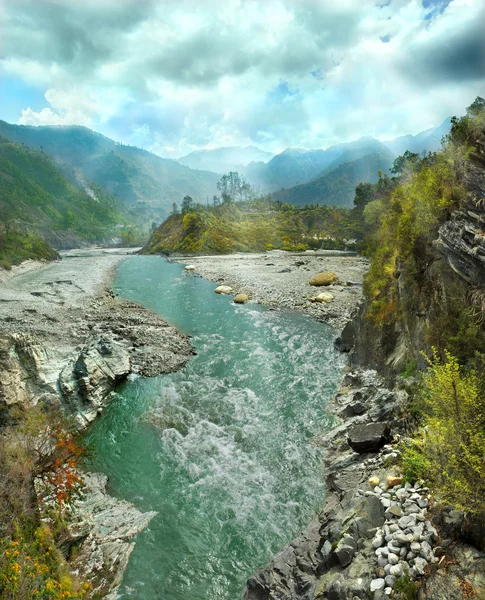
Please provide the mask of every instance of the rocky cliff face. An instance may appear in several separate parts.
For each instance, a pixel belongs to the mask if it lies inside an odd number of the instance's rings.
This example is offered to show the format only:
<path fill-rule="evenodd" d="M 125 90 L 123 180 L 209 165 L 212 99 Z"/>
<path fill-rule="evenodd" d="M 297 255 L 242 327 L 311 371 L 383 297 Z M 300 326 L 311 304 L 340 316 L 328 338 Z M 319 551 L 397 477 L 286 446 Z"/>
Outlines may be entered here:
<path fill-rule="evenodd" d="M 463 175 L 463 186 L 468 192 L 461 209 L 452 213 L 447 221 L 439 227 L 437 238 L 430 247 L 419 248 L 419 273 L 406 273 L 406 267 L 398 262 L 397 284 L 399 312 L 394 322 L 377 327 L 367 316 L 368 306 L 364 300 L 355 318 L 348 323 L 336 341 L 336 347 L 342 351 L 349 352 L 352 365 L 375 368 L 386 375 L 393 376 L 402 371 L 411 360 L 424 367 L 421 351 L 429 352 L 434 340 L 433 328 L 442 326 L 443 317 L 452 313 L 459 301 L 463 309 L 473 309 L 478 322 L 485 308 L 485 170 L 482 164 L 469 162 Z"/>
<path fill-rule="evenodd" d="M 7 424 L 12 417 L 12 411 L 35 404 L 40 400 L 59 404 L 59 399 L 54 388 L 49 382 L 43 370 L 43 366 L 48 359 L 48 352 L 39 339 L 34 336 L 23 333 L 5 333 L 0 335 L 0 426 Z"/>

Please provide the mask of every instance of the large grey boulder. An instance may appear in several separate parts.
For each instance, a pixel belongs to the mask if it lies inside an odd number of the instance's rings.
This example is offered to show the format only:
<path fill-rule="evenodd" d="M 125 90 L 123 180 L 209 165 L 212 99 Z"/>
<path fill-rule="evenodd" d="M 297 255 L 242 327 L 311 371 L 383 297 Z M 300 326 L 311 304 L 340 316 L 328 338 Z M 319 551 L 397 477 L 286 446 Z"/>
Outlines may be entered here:
<path fill-rule="evenodd" d="M 59 377 L 59 384 L 63 398 L 68 408 L 75 416 L 81 427 L 85 426 L 95 419 L 96 415 L 102 410 L 110 393 L 118 382 L 124 379 L 131 372 L 130 361 L 130 355 L 126 347 L 115 341 L 108 336 L 92 340 L 84 347 L 76 360 L 70 361 L 62 371 Z"/>
<path fill-rule="evenodd" d="M 390 442 L 392 438 L 389 426 L 387 423 L 378 422 L 380 423 L 375 423 L 361 424 L 357 425 L 351 429 L 348 435 L 348 443 L 353 450 L 359 453 L 376 452 L 386 444 Z"/>

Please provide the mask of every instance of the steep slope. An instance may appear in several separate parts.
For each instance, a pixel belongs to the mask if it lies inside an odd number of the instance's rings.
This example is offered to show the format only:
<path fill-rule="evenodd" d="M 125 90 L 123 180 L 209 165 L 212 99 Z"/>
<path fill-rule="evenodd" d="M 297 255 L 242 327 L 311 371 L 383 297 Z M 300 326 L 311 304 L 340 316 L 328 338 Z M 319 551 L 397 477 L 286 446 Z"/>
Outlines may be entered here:
<path fill-rule="evenodd" d="M 180 203 L 183 197 L 188 194 L 199 200 L 205 200 L 206 196 L 212 196 L 216 191 L 216 183 L 220 177 L 216 174 L 204 171 L 194 171 L 174 160 L 165 159 L 135 147 L 122 145 L 85 127 L 62 126 L 54 127 L 36 127 L 12 125 L 0 120 L 0 135 L 33 148 L 42 149 L 61 163 L 69 165 L 85 177 L 104 187 L 108 191 L 129 203 L 144 204 L 150 208 L 153 217 L 164 218 L 171 209 L 174 201 Z"/>
<path fill-rule="evenodd" d="M 224 174 L 233 171 L 237 171 L 242 172 L 244 167 L 253 162 L 261 162 L 265 163 L 271 159 L 273 155 L 254 146 L 240 147 L 235 146 L 231 147 L 222 147 L 209 150 L 201 150 L 192 152 L 185 156 L 179 158 L 178 162 L 193 169 L 199 169 L 212 171 L 216 173 Z"/>
<path fill-rule="evenodd" d="M 130 220 L 122 203 L 95 184 L 84 183 L 82 188 L 60 171 L 57 164 L 45 152 L 22 146 L 0 137 L 0 219 L 6 232 L 13 230 L 39 234 L 45 240 L 57 247 L 73 246 L 81 240 L 92 241 L 105 239 L 113 235 L 115 226 Z"/>
<path fill-rule="evenodd" d="M 315 204 L 331 206 L 352 207 L 356 186 L 361 182 L 373 183 L 377 181 L 379 169 L 386 173 L 392 164 L 392 156 L 389 151 L 384 153 L 373 153 L 340 165 L 314 180 L 302 185 L 295 186 L 291 188 L 275 192 L 271 195 L 276 200 L 298 206 L 309 204 Z"/>

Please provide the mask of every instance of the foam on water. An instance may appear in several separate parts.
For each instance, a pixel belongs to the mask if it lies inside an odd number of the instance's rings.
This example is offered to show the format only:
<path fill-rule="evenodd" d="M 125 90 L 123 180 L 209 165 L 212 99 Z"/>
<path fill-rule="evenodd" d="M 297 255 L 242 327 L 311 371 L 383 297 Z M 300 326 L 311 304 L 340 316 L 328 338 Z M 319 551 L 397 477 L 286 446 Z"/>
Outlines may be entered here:
<path fill-rule="evenodd" d="M 268 311 L 254 305 L 235 306 L 229 297 L 214 295 L 214 285 L 196 277 L 184 277 L 181 265 L 171 264 L 158 257 L 133 257 L 120 266 L 114 289 L 124 297 L 140 302 L 192 337 L 197 354 L 182 371 L 165 377 L 130 379 L 91 430 L 88 439 L 97 452 L 93 467 L 110 475 L 111 492 L 135 503 L 141 510 L 158 510 L 159 514 L 138 538 L 120 593 L 123 598 L 178 600 L 233 600 L 240 599 L 245 580 L 257 567 L 261 566 L 303 526 L 322 500 L 321 451 L 310 443 L 312 436 L 330 426 L 324 403 L 335 390 L 343 364 L 342 358 L 333 351 L 330 329 L 299 314 Z"/>

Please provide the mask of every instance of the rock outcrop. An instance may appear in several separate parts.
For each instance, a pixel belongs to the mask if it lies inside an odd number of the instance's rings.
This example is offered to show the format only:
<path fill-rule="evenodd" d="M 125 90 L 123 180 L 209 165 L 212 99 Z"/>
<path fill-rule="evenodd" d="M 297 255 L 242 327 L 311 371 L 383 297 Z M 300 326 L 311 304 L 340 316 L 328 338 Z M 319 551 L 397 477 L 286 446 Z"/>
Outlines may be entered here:
<path fill-rule="evenodd" d="M 91 340 L 83 349 L 77 358 L 70 361 L 59 375 L 59 384 L 63 399 L 69 410 L 74 415 L 81 428 L 92 422 L 103 408 L 109 395 L 113 390 L 118 382 L 126 378 L 131 371 L 131 363 L 129 351 L 120 343 L 115 341 L 111 335 Z"/>
<path fill-rule="evenodd" d="M 82 325 L 87 335 L 87 341 L 78 354 L 72 357 L 59 375 L 59 386 L 64 404 L 75 418 L 81 429 L 91 422 L 109 401 L 111 393 L 117 384 L 131 373 L 135 373 L 150 376 L 172 372 L 183 367 L 193 353 L 189 340 L 154 314 L 131 302 L 118 300 L 108 296 L 95 304 Z"/>
<path fill-rule="evenodd" d="M 118 587 L 121 583 L 130 555 L 134 548 L 133 538 L 144 529 L 158 513 L 152 511 L 143 513 L 130 503 L 110 496 L 106 493 L 107 476 L 97 473 L 83 473 L 82 477 L 83 481 L 82 498 L 74 502 L 67 520 L 67 530 L 63 532 L 61 549 L 68 559 L 70 569 L 91 585 L 90 596 L 116 600 Z M 48 513 L 49 497 L 42 482 L 38 480 L 35 487 L 44 500 L 43 518 L 49 519 Z M 75 547 L 77 552 L 70 552 Z"/>
<path fill-rule="evenodd" d="M 55 388 L 50 385 L 43 374 L 43 366 L 49 358 L 46 349 L 35 336 L 22 333 L 1 333 L 0 338 L 0 427 L 10 421 L 12 409 L 16 407 L 22 409 L 35 404 L 40 400 L 60 404 Z"/>

